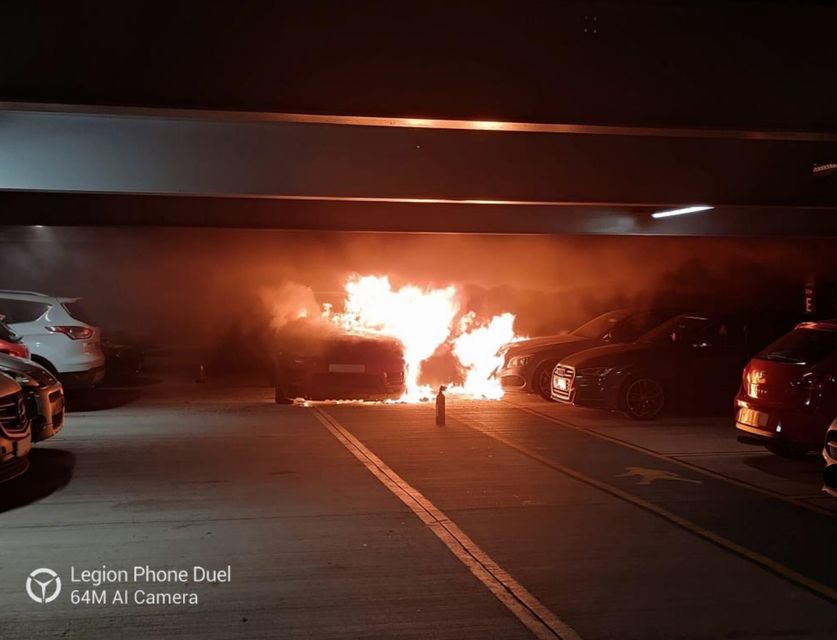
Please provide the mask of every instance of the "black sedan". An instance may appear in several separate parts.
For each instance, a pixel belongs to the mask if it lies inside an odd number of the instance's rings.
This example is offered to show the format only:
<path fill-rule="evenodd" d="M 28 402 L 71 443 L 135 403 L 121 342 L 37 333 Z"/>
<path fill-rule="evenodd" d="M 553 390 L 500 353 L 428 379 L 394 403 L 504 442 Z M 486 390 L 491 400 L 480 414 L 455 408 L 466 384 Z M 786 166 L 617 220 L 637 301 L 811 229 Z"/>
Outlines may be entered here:
<path fill-rule="evenodd" d="M 668 406 L 714 408 L 731 403 L 740 383 L 741 371 L 753 354 L 786 330 L 790 321 L 786 315 L 771 314 L 696 313 L 678 316 L 664 323 L 632 343 L 599 347 L 576 353 L 561 360 L 554 370 L 551 382 L 551 395 L 555 401 L 581 406 L 622 411 L 635 420 L 656 419 Z"/>
<path fill-rule="evenodd" d="M 530 339 L 510 344 L 504 355 L 503 365 L 496 373 L 504 388 L 539 393 L 544 399 L 550 399 L 550 379 L 555 365 L 563 358 L 573 353 L 597 346 L 634 340 L 659 324 L 683 311 L 656 307 L 656 309 L 622 309 L 609 312 L 596 317 L 569 333 Z"/>

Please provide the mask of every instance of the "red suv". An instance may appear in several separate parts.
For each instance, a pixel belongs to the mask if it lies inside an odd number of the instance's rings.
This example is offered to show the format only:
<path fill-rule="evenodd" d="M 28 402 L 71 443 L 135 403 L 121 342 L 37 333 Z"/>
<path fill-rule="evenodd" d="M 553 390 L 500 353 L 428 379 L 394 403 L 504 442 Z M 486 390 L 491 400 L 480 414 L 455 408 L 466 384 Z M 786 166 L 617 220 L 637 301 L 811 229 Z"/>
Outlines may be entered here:
<path fill-rule="evenodd" d="M 744 369 L 741 387 L 736 399 L 737 414 L 736 424 L 741 442 L 763 445 L 775 453 L 786 456 L 795 456 L 822 449 L 826 431 L 837 414 L 837 319 L 827 321 L 803 322 L 792 331 L 771 344 L 754 357 Z"/>

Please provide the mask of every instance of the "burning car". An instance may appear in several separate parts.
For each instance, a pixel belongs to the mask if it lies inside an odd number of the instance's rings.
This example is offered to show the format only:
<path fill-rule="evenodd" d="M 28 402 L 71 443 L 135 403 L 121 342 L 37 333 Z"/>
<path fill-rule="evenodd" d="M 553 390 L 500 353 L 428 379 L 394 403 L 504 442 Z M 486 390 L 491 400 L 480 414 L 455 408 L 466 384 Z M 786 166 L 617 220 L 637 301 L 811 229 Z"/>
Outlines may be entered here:
<path fill-rule="evenodd" d="M 505 389 L 516 389 L 540 394 L 544 399 L 551 399 L 551 378 L 554 367 L 563 358 L 573 353 L 597 346 L 632 341 L 682 311 L 667 309 L 621 309 L 602 314 L 582 325 L 570 333 L 530 339 L 513 343 L 507 347 L 502 365 L 495 374 Z"/>
<path fill-rule="evenodd" d="M 368 336 L 357 334 L 328 333 L 323 336 L 310 336 L 294 340 L 283 340 L 275 354 L 275 397 L 277 404 L 290 403 L 296 398 L 316 400 L 372 400 L 395 399 L 402 396 L 406 390 L 404 353 L 400 341 L 380 336 Z"/>
<path fill-rule="evenodd" d="M 752 359 L 744 370 L 740 389 L 736 399 L 736 428 L 740 431 L 739 441 L 751 444 L 763 445 L 772 452 L 786 456 L 796 456 L 821 449 L 827 428 L 837 414 L 837 320 L 813 322 L 804 322 L 765 348 Z"/>
<path fill-rule="evenodd" d="M 731 400 L 739 383 L 740 371 L 754 352 L 783 332 L 781 327 L 787 321 L 783 315 L 768 314 L 750 315 L 730 313 L 698 313 L 677 316 L 655 328 L 632 343 L 602 346 L 576 353 L 560 361 L 554 370 L 552 378 L 552 398 L 559 402 L 581 406 L 622 411 L 635 420 L 650 420 L 656 418 L 668 407 L 675 405 L 682 407 L 719 407 Z"/>
<path fill-rule="evenodd" d="M 292 282 L 262 294 L 271 315 L 270 326 L 278 346 L 272 350 L 277 384 L 277 401 L 285 402 L 294 397 L 345 399 L 373 397 L 397 397 L 406 402 L 418 402 L 430 399 L 441 384 L 451 393 L 462 396 L 497 399 L 504 395 L 500 382 L 492 375 L 502 363 L 501 347 L 517 339 L 514 329 L 515 316 L 508 312 L 488 316 L 467 308 L 462 291 L 454 284 L 443 287 L 408 284 L 393 288 L 387 276 L 353 274 L 345 282 L 345 295 L 341 294 L 332 302 L 320 302 L 312 289 Z"/>

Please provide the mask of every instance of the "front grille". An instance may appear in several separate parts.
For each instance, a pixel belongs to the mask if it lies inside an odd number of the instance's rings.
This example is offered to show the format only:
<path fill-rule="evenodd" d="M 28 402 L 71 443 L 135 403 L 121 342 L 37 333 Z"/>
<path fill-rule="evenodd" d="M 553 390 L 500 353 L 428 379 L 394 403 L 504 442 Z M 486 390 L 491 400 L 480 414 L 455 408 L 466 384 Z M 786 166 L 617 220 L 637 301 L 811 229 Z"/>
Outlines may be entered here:
<path fill-rule="evenodd" d="M 575 376 L 575 371 L 573 367 L 561 365 L 558 365 L 553 372 L 552 381 L 552 393 L 554 397 L 562 400 L 569 401 L 571 397 L 573 384 Z M 566 385 L 563 389 L 558 386 L 558 379 L 566 380 Z"/>
<path fill-rule="evenodd" d="M 25 434 L 29 426 L 25 401 L 22 392 L 17 392 L 0 398 L 0 427 L 8 436 Z"/>
<path fill-rule="evenodd" d="M 30 420 L 34 419 L 35 416 L 39 415 L 37 392 L 33 391 L 29 392 L 24 391 L 24 400 L 26 413 Z"/>

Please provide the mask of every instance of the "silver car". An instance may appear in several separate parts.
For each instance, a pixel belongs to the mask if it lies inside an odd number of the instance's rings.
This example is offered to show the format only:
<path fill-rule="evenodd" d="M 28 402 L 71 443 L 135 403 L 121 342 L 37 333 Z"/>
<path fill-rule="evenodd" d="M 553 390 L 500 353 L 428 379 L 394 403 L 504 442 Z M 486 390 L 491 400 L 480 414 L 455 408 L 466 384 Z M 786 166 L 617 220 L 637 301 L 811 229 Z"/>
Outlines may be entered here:
<path fill-rule="evenodd" d="M 37 442 L 50 438 L 61 430 L 64 423 L 65 403 L 62 385 L 53 374 L 43 367 L 31 361 L 0 353 L 0 372 L 14 379 L 22 388 L 27 411 L 31 423 L 32 441 Z"/>

